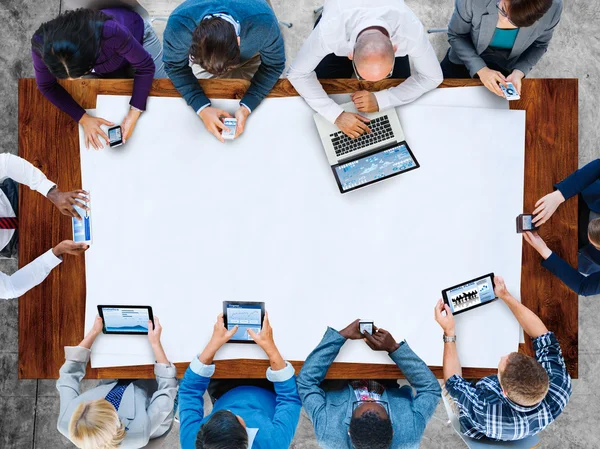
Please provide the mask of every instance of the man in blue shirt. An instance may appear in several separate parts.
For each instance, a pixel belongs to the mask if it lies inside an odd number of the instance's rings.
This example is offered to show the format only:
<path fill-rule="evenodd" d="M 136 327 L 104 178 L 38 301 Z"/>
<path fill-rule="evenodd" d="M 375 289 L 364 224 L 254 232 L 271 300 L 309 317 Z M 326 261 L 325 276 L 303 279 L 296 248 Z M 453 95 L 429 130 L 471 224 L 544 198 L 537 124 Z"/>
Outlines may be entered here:
<path fill-rule="evenodd" d="M 273 383 L 274 391 L 252 386 L 241 386 L 231 389 L 215 400 L 212 413 L 204 418 L 204 401 L 203 396 L 209 385 L 210 379 L 215 370 L 213 359 L 217 352 L 237 331 L 237 325 L 229 332 L 225 327 L 222 313 L 217 319 L 211 339 L 202 353 L 192 361 L 181 382 L 179 391 L 180 437 L 182 449 L 209 449 L 226 447 L 232 449 L 283 449 L 289 447 L 294 435 L 300 416 L 301 404 L 296 385 L 294 368 L 282 358 L 274 342 L 272 329 L 266 315 L 260 333 L 248 332 L 255 342 L 265 351 L 270 361 L 270 367 L 267 371 L 267 379 Z"/>
<path fill-rule="evenodd" d="M 375 327 L 373 334 L 361 334 L 358 319 L 339 332 L 329 327 L 320 344 L 307 358 L 298 377 L 298 388 L 303 405 L 313 424 L 319 445 L 326 449 L 387 449 L 392 448 L 417 449 L 427 423 L 431 417 L 440 399 L 441 389 L 439 383 L 427 366 L 410 348 L 406 342 L 397 343 L 390 333 L 383 329 Z M 363 339 L 372 350 L 387 351 L 392 359 L 402 371 L 411 385 L 400 388 L 396 381 L 385 384 L 375 381 L 361 380 L 348 383 L 340 390 L 325 390 L 321 384 L 341 348 L 348 339 Z"/>
<path fill-rule="evenodd" d="M 463 434 L 471 438 L 508 441 L 519 440 L 538 433 L 546 427 L 562 413 L 571 395 L 571 380 L 566 368 L 558 341 L 537 316 L 513 297 L 507 290 L 504 281 L 500 276 L 494 278 L 496 296 L 502 299 L 512 312 L 526 334 L 533 339 L 535 358 L 515 352 L 501 358 L 498 367 L 498 374 L 481 379 L 476 385 L 464 379 L 457 351 L 454 319 L 449 307 L 440 300 L 435 307 L 435 318 L 444 331 L 443 371 L 446 389 L 452 407 L 458 416 Z"/>
<path fill-rule="evenodd" d="M 580 249 L 578 257 L 579 271 L 569 265 L 565 260 L 549 249 L 544 240 L 535 232 L 524 232 L 524 239 L 543 257 L 542 266 L 549 270 L 571 289 L 580 295 L 585 296 L 600 294 L 600 159 L 596 159 L 573 173 L 555 186 L 556 190 L 540 199 L 536 204 L 534 223 L 541 225 L 548 221 L 557 209 L 563 202 L 580 193 L 582 198 L 590 210 L 587 237 L 589 244 Z"/>
<path fill-rule="evenodd" d="M 277 18 L 266 0 L 186 0 L 175 9 L 169 18 L 164 34 L 164 63 L 167 74 L 184 99 L 200 117 L 209 132 L 222 142 L 221 130 L 226 129 L 221 118 L 231 116 L 228 112 L 212 107 L 196 78 L 239 78 L 251 80 L 250 86 L 240 101 L 240 106 L 234 115 L 237 120 L 236 137 L 244 130 L 246 119 L 272 89 L 285 68 L 285 56 L 284 45 Z"/>

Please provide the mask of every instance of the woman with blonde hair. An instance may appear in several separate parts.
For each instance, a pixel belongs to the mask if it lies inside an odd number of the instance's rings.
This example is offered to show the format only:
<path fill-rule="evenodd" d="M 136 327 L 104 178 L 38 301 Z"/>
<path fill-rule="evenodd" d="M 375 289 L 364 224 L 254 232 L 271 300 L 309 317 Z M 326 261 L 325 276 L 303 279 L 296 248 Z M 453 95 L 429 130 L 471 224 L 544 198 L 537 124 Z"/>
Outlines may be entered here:
<path fill-rule="evenodd" d="M 160 342 L 162 328 L 157 317 L 148 322 L 148 338 L 155 356 L 155 372 L 156 380 L 118 380 L 102 381 L 94 388 L 80 395 L 79 388 L 81 381 L 84 377 L 91 352 L 91 347 L 98 335 L 102 333 L 103 323 L 101 318 L 97 317 L 93 327 L 78 346 L 65 348 L 66 361 L 60 370 L 60 377 L 56 385 L 60 395 L 60 412 L 57 429 L 80 449 L 113 449 L 117 448 L 134 449 L 145 447 L 151 439 L 160 437 L 169 431 L 174 417 L 174 403 L 177 392 L 176 368 L 168 360 Z"/>

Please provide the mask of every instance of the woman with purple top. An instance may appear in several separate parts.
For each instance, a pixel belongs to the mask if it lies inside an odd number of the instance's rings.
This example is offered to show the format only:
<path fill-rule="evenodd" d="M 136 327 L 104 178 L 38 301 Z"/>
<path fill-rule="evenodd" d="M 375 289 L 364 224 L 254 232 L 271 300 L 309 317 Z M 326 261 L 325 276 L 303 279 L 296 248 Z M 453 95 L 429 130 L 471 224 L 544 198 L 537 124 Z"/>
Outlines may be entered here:
<path fill-rule="evenodd" d="M 55 105 L 83 126 L 86 148 L 91 144 L 96 149 L 104 148 L 100 136 L 108 143 L 108 138 L 101 125 L 113 126 L 111 122 L 88 114 L 57 81 L 57 79 L 76 79 L 88 76 L 119 78 L 129 77 L 133 68 L 134 87 L 130 103 L 131 107 L 121 124 L 124 142 L 130 137 L 140 115 L 145 110 L 153 78 L 166 78 L 162 61 L 162 45 L 149 22 L 145 22 L 139 14 L 126 8 L 111 8 L 98 11 L 87 9 L 79 9 L 65 12 L 54 19 L 41 25 L 32 38 L 32 54 L 37 84 L 41 92 Z"/>

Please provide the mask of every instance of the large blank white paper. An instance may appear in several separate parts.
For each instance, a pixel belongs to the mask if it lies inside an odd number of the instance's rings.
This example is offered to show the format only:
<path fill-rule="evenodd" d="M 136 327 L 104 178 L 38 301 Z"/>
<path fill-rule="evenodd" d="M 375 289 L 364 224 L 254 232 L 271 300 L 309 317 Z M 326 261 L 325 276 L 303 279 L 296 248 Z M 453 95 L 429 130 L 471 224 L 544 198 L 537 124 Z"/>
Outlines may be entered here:
<path fill-rule="evenodd" d="M 87 304 L 86 329 L 91 326 L 98 304 L 150 304 L 163 323 L 163 344 L 171 361 L 190 361 L 207 343 L 223 300 L 265 301 L 282 355 L 291 360 L 304 360 L 319 341 L 328 325 L 340 329 L 356 318 L 369 319 L 407 342 L 430 365 L 442 364 L 441 328 L 433 321 L 433 309 L 442 289 L 493 271 L 504 276 L 511 293 L 520 294 L 521 238 L 515 231 L 514 218 L 522 211 L 525 120 L 523 111 L 438 107 L 411 105 L 398 108 L 406 138 L 422 168 L 344 195 L 339 193 L 314 125 L 312 111 L 301 98 L 268 99 L 251 115 L 241 138 L 221 145 L 206 129 L 181 98 L 151 98 L 131 140 L 117 149 L 81 150 L 83 187 L 91 190 L 93 218 L 93 245 L 86 253 Z M 456 317 L 460 357 L 464 366 L 495 367 L 500 356 L 517 349 L 520 329 L 506 306 L 499 301 Z M 100 336 L 94 346 L 91 363 L 95 367 L 152 363 L 154 359 L 144 336 Z M 347 342 L 336 361 L 375 363 L 392 363 L 386 354 L 371 351 L 362 341 Z M 98 96 L 97 115 L 118 123 L 127 112 L 129 97 Z M 228 344 L 216 355 L 220 359 L 266 357 L 257 346 Z M 233 112 L 239 103 L 232 100 L 215 100 L 214 105 Z"/>

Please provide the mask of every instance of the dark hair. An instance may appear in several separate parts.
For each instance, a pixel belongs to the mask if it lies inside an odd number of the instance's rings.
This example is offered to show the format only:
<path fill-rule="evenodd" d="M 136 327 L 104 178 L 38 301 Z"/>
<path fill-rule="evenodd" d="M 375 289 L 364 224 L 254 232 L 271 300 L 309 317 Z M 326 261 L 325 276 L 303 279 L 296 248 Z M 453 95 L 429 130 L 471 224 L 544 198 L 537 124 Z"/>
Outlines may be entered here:
<path fill-rule="evenodd" d="M 59 79 L 78 78 L 89 73 L 94 66 L 99 55 L 104 24 L 110 17 L 102 12 L 81 8 L 76 10 L 67 11 L 50 21 L 43 23 L 35 33 L 31 41 L 34 50 L 40 55 L 51 74 Z"/>
<path fill-rule="evenodd" d="M 507 13 L 512 23 L 519 27 L 529 27 L 539 20 L 550 8 L 554 0 L 509 0 L 507 7 Z"/>
<path fill-rule="evenodd" d="M 391 422 L 389 418 L 382 419 L 378 414 L 373 411 L 367 411 L 359 417 L 353 417 L 350 423 L 349 431 L 351 440 L 355 449 L 389 449 L 392 443 L 393 435 L 393 430 Z"/>
<path fill-rule="evenodd" d="M 217 76 L 223 75 L 233 66 L 239 64 L 240 60 L 240 49 L 235 30 L 232 24 L 223 19 L 216 17 L 201 20 L 193 32 L 190 50 L 190 55 L 193 62 L 200 65 L 204 69 L 210 73 Z"/>
<path fill-rule="evenodd" d="M 501 385 L 509 399 L 520 405 L 527 406 L 532 406 L 537 404 L 545 398 L 549 388 L 549 379 L 547 373 L 540 363 L 533 358 L 524 354 L 513 352 L 508 357 L 506 366 L 500 374 L 500 379 Z"/>
<path fill-rule="evenodd" d="M 594 245 L 599 246 L 600 244 L 600 218 L 596 218 L 596 219 L 591 220 L 588 225 L 588 231 L 589 239 Z"/>
<path fill-rule="evenodd" d="M 248 443 L 248 438 L 246 430 L 235 415 L 231 412 L 226 410 L 221 410 L 212 414 L 208 421 L 202 425 L 197 435 L 196 444 L 196 449 L 247 449 Z"/>

